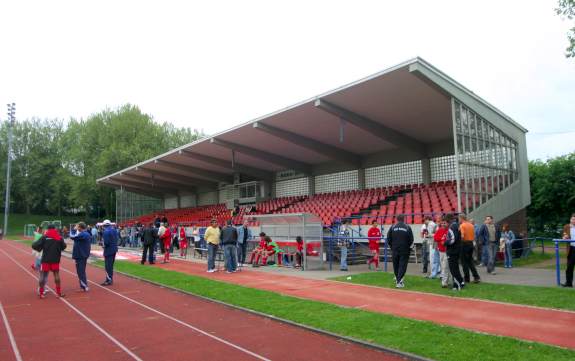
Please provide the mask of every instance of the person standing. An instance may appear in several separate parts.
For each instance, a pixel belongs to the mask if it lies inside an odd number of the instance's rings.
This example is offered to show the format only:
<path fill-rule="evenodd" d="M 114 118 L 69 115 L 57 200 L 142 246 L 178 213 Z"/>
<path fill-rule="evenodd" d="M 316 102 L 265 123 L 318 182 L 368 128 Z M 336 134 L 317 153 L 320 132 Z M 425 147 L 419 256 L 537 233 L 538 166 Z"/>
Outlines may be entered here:
<path fill-rule="evenodd" d="M 92 227 L 91 231 L 92 239 L 92 243 L 94 243 L 94 244 L 98 242 L 98 228 L 96 224 Z"/>
<path fill-rule="evenodd" d="M 86 224 L 83 222 L 79 222 L 73 229 L 71 232 L 70 237 L 73 241 L 74 245 L 73 244 L 72 258 L 74 259 L 81 289 L 85 292 L 89 291 L 88 283 L 87 282 L 86 269 L 87 261 L 90 255 L 91 247 L 91 234 L 86 229 Z"/>
<path fill-rule="evenodd" d="M 243 266 L 246 257 L 248 241 L 252 238 L 252 233 L 248 225 L 249 225 L 248 221 L 244 221 L 243 225 L 237 229 L 238 237 L 238 262 Z"/>
<path fill-rule="evenodd" d="M 180 226 L 178 234 L 178 238 L 180 247 L 180 256 L 185 258 L 186 256 L 187 258 L 188 241 L 186 235 L 185 228 L 184 226 Z"/>
<path fill-rule="evenodd" d="M 434 236 L 437 230 L 437 225 L 429 215 L 424 218 L 424 223 L 421 230 L 421 235 L 423 242 L 423 248 L 425 249 L 426 242 L 429 254 L 429 269 L 427 266 L 427 262 L 424 263 L 424 273 L 429 270 L 427 277 L 434 279 L 440 272 L 440 260 L 439 251 L 437 250 L 437 246 L 434 240 Z"/>
<path fill-rule="evenodd" d="M 390 228 L 387 235 L 387 241 L 391 248 L 394 272 L 395 276 L 396 288 L 404 288 L 404 277 L 406 272 L 412 245 L 413 245 L 414 239 L 411 227 L 404 223 L 404 215 L 401 214 L 396 217 L 397 223 Z"/>
<path fill-rule="evenodd" d="M 575 266 L 575 213 L 573 213 L 570 219 L 570 223 L 565 225 L 563 228 L 563 239 L 568 240 L 574 240 L 568 244 L 567 264 L 566 273 L 566 282 L 562 284 L 562 287 L 573 287 L 573 277 Z"/>
<path fill-rule="evenodd" d="M 61 290 L 61 280 L 59 274 L 59 268 L 61 256 L 61 252 L 66 248 L 66 244 L 61 236 L 52 223 L 47 228 L 46 232 L 36 241 L 32 245 L 33 249 L 38 252 L 42 252 L 41 264 L 39 281 L 38 296 L 41 298 L 45 298 L 45 287 L 48 279 L 49 271 L 53 272 L 56 286 L 56 293 L 58 297 L 65 297 Z"/>
<path fill-rule="evenodd" d="M 499 246 L 505 250 L 504 257 L 504 268 L 512 268 L 513 244 L 516 238 L 513 232 L 509 228 L 509 224 L 505 223 L 502 228 L 502 234 L 503 244 Z"/>
<path fill-rule="evenodd" d="M 473 243 L 475 240 L 475 229 L 473 225 L 467 219 L 466 214 L 460 213 L 459 218 L 460 224 L 459 229 L 461 236 L 462 243 L 461 250 L 461 258 L 464 276 L 464 281 L 469 284 L 470 280 L 470 270 L 474 279 L 473 283 L 480 283 L 480 277 L 476 269 L 473 258 L 474 247 Z"/>
<path fill-rule="evenodd" d="M 495 266 L 496 258 L 499 247 L 499 241 L 501 237 L 501 233 L 499 229 L 494 224 L 492 216 L 486 216 L 484 223 L 481 227 L 479 234 L 479 241 L 482 241 L 483 247 L 487 249 L 488 258 L 487 263 L 487 272 L 493 275 L 497 274 L 495 273 Z"/>
<path fill-rule="evenodd" d="M 148 227 L 144 228 L 142 236 L 143 249 L 142 254 L 141 264 L 144 265 L 147 257 L 149 264 L 155 264 L 154 259 L 155 241 L 157 236 L 156 234 L 156 230 L 153 223 L 149 223 Z"/>
<path fill-rule="evenodd" d="M 206 228 L 206 230 L 204 234 L 204 238 L 207 243 L 208 249 L 208 268 L 207 272 L 211 273 L 216 272 L 215 263 L 215 259 L 218 248 L 220 241 L 220 236 L 221 232 L 216 219 L 211 219 L 210 226 Z"/>
<path fill-rule="evenodd" d="M 118 233 L 109 220 L 103 220 L 103 227 L 104 229 L 102 234 L 103 242 L 103 254 L 105 261 L 106 280 L 100 285 L 108 286 L 113 284 L 113 268 L 115 260 L 116 255 L 118 250 Z"/>
<path fill-rule="evenodd" d="M 381 239 L 382 233 L 380 229 L 376 220 L 372 220 L 372 226 L 368 231 L 369 248 L 372 258 L 368 262 L 368 268 L 371 269 L 371 264 L 374 263 L 375 265 L 375 270 L 377 270 L 379 265 L 379 249 L 380 245 L 379 243 Z"/>
<path fill-rule="evenodd" d="M 161 233 L 160 240 L 161 244 L 163 244 L 164 250 L 164 258 L 163 263 L 169 263 L 170 256 L 170 252 L 172 240 L 172 234 L 170 228 L 170 227 L 166 226 L 168 225 L 163 223 L 160 229 L 161 231 L 163 227 L 163 232 Z"/>
<path fill-rule="evenodd" d="M 461 234 L 459 228 L 460 228 L 456 218 L 452 214 L 448 214 L 445 219 L 449 225 L 449 228 L 445 242 L 447 258 L 448 260 L 449 270 L 453 279 L 453 290 L 460 291 L 465 286 L 459 267 L 459 262 L 461 255 Z"/>
<path fill-rule="evenodd" d="M 224 257 L 225 263 L 226 273 L 231 273 L 236 272 L 237 264 L 237 253 L 238 237 L 238 233 L 236 229 L 232 224 L 232 220 L 228 220 L 225 227 L 222 229 L 220 237 L 224 250 Z"/>
<path fill-rule="evenodd" d="M 448 266 L 448 259 L 446 253 L 446 248 L 445 243 L 449 229 L 449 225 L 445 219 L 446 218 L 442 218 L 439 226 L 434 236 L 434 241 L 436 244 L 439 255 L 440 260 L 441 272 L 441 276 L 440 274 L 442 288 L 447 288 L 451 275 Z"/>
<path fill-rule="evenodd" d="M 347 220 L 343 220 L 340 228 L 338 240 L 338 245 L 340 249 L 340 271 L 348 271 L 347 259 L 348 249 L 351 243 L 350 236 L 350 232 L 347 224 Z"/>

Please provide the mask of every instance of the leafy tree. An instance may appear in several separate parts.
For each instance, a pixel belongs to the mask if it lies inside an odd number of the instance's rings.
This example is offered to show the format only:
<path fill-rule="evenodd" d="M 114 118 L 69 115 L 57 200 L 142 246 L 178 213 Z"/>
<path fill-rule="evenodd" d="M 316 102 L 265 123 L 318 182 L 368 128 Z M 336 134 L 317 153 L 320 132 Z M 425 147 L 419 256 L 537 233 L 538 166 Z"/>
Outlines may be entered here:
<path fill-rule="evenodd" d="M 562 225 L 568 222 L 570 216 L 575 210 L 575 152 L 571 154 L 551 159 L 545 162 L 539 160 L 530 162 L 529 165 L 532 199 L 527 211 L 530 230 L 534 235 L 543 235 L 556 237 Z"/>
<path fill-rule="evenodd" d="M 575 17 L 575 0 L 558 0 L 558 6 L 555 10 L 558 15 L 565 17 L 570 20 L 573 20 Z M 569 31 L 567 35 L 569 43 L 569 45 L 566 50 L 566 57 L 575 57 L 575 25 Z"/>

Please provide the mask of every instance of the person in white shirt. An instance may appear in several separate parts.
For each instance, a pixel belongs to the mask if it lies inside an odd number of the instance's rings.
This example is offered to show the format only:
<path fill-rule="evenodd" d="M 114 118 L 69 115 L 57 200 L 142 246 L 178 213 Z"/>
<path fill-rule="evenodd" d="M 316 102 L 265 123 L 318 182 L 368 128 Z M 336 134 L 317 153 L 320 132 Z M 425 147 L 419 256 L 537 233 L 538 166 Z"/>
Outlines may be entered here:
<path fill-rule="evenodd" d="M 428 259 L 423 257 L 424 266 L 423 264 L 423 273 L 428 273 L 427 278 L 436 278 L 440 273 L 440 259 L 439 252 L 433 238 L 435 233 L 437 229 L 437 225 L 429 215 L 424 218 L 424 223 L 421 228 L 422 246 L 429 248 L 426 250 L 422 250 L 422 252 L 428 251 Z M 431 265 L 428 268 L 428 262 Z"/>

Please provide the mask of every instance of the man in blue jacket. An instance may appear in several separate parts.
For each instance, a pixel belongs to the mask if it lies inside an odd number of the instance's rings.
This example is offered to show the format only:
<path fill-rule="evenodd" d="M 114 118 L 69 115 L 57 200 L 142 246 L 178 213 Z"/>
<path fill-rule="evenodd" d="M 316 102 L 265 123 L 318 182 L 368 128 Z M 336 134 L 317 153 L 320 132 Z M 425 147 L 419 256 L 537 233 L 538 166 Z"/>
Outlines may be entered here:
<path fill-rule="evenodd" d="M 246 220 L 243 225 L 237 228 L 238 238 L 238 262 L 243 266 L 246 257 L 248 241 L 252 239 L 252 233 L 248 225 L 250 224 Z"/>
<path fill-rule="evenodd" d="M 86 224 L 83 222 L 79 222 L 71 232 L 70 237 L 74 243 L 72 257 L 75 261 L 77 274 L 79 279 L 80 287 L 84 292 L 90 291 L 87 282 L 86 270 L 87 260 L 90 255 L 92 235 L 86 230 Z"/>
<path fill-rule="evenodd" d="M 501 237 L 501 232 L 499 228 L 495 225 L 492 216 L 486 216 L 484 224 L 480 227 L 479 233 L 478 242 L 482 242 L 484 248 L 487 248 L 488 257 L 487 268 L 487 272 L 495 276 L 495 265 L 496 257 L 499 247 L 499 241 Z"/>
<path fill-rule="evenodd" d="M 104 229 L 102 237 L 103 239 L 103 255 L 105 260 L 106 280 L 101 284 L 104 286 L 113 285 L 113 267 L 116 255 L 118 249 L 117 245 L 118 235 L 116 229 L 114 228 L 109 220 L 104 220 L 103 225 Z"/>

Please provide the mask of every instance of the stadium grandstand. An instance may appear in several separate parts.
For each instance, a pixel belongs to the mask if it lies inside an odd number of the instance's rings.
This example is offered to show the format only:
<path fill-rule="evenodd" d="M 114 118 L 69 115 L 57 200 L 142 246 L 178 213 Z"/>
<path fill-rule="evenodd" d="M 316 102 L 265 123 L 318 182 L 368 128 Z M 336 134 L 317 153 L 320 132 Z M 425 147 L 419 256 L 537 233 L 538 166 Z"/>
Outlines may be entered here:
<path fill-rule="evenodd" d="M 165 214 L 171 223 L 204 226 L 213 216 L 223 223 L 236 210 L 233 216 L 234 223 L 241 223 L 244 216 L 249 214 L 314 213 L 328 226 L 348 217 L 354 225 L 369 224 L 374 218 L 385 224 L 393 223 L 397 214 L 405 214 L 408 223 L 421 224 L 424 216 L 449 212 L 464 212 L 477 219 L 491 214 L 499 221 L 510 223 L 519 233 L 526 232 L 525 208 L 530 204 L 525 128 L 421 58 L 415 58 L 386 70 L 273 113 L 178 148 L 99 179 L 97 184 L 116 188 L 116 221 L 120 223 L 150 222 L 157 213 Z"/>

